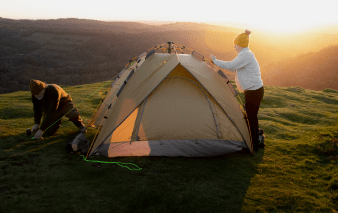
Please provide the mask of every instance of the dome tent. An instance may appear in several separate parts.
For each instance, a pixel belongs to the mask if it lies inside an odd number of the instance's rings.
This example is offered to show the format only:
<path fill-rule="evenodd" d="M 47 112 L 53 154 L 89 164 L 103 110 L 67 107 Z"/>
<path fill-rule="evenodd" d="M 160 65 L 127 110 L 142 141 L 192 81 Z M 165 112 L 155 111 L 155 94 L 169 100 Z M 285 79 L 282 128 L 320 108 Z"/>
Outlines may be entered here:
<path fill-rule="evenodd" d="M 194 51 L 190 54 L 185 54 L 182 47 L 168 41 L 167 47 L 158 46 L 138 56 L 136 60 L 129 64 L 115 79 L 109 92 L 89 122 L 89 126 L 99 128 L 99 133 L 92 143 L 87 158 L 96 153 L 109 157 L 140 156 L 199 157 L 215 156 L 247 149 L 253 154 L 253 148 L 245 113 L 236 99 L 237 94 L 229 81 L 221 71 L 216 72 L 204 59 L 205 58 Z"/>

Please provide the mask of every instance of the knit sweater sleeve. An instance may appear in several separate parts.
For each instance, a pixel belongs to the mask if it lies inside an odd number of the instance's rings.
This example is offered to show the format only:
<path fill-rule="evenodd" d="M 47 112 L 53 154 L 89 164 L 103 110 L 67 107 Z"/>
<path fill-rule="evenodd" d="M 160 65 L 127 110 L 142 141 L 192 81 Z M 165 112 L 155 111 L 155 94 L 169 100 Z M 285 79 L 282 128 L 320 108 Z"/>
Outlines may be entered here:
<path fill-rule="evenodd" d="M 221 68 L 229 70 L 231 72 L 235 73 L 237 69 L 238 70 L 241 69 L 246 66 L 249 62 L 245 57 L 243 54 L 238 54 L 236 58 L 234 60 L 230 61 L 225 61 L 217 60 L 217 59 L 213 61 L 215 65 L 216 65 Z"/>

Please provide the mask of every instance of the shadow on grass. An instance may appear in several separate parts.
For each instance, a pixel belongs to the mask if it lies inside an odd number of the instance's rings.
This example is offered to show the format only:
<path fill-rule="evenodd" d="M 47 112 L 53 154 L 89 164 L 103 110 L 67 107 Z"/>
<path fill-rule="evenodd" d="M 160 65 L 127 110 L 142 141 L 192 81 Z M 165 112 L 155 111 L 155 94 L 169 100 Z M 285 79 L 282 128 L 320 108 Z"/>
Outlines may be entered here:
<path fill-rule="evenodd" d="M 53 136 L 49 136 L 43 135 L 43 140 L 37 140 L 33 139 L 34 135 L 34 132 L 31 136 L 27 136 L 26 132 L 16 135 L 12 135 L 7 137 L 3 137 L 0 144 L 0 161 L 5 159 L 6 158 L 23 155 L 27 153 L 35 152 L 38 151 L 43 148 L 58 142 L 63 141 L 62 148 L 66 147 L 67 142 L 72 140 L 80 133 L 78 132 L 72 132 L 70 133 L 65 137 L 57 133 Z"/>
<path fill-rule="evenodd" d="M 263 150 L 254 157 L 246 153 L 235 153 L 219 157 L 201 158 L 170 158 L 148 157 L 142 160 L 140 166 L 144 168 L 137 175 L 142 181 L 141 185 L 131 193 L 129 193 L 129 199 L 125 201 L 128 207 L 127 212 L 241 212 L 243 202 L 251 180 L 258 172 L 257 167 L 257 163 L 264 154 Z"/>
<path fill-rule="evenodd" d="M 217 157 L 203 158 L 176 158 L 154 157 L 134 157 L 110 159 L 95 155 L 95 159 L 111 162 L 115 161 L 129 163 L 134 163 L 143 169 L 138 171 L 132 171 L 114 164 L 84 162 L 79 156 L 67 154 L 64 149 L 65 140 L 74 138 L 78 133 L 71 133 L 66 136 L 63 134 L 50 137 L 43 140 L 25 144 L 31 141 L 23 134 L 10 137 L 20 141 L 11 145 L 22 145 L 10 153 L 38 148 L 35 152 L 28 152 L 22 155 L 10 157 L 1 164 L 1 169 L 3 184 L 0 184 L 0 197 L 9 201 L 4 207 L 12 206 L 19 201 L 24 203 L 20 206 L 16 205 L 14 209 L 18 210 L 33 208 L 29 212 L 43 212 L 47 204 L 38 201 L 42 199 L 51 198 L 52 202 L 48 202 L 49 208 L 58 209 L 62 212 L 81 209 L 87 212 L 196 212 L 241 212 L 245 197 L 250 186 L 251 180 L 258 172 L 258 162 L 261 162 L 265 151 L 261 150 L 254 156 L 247 153 L 239 152 Z M 17 179 L 12 179 L 13 174 Z"/>

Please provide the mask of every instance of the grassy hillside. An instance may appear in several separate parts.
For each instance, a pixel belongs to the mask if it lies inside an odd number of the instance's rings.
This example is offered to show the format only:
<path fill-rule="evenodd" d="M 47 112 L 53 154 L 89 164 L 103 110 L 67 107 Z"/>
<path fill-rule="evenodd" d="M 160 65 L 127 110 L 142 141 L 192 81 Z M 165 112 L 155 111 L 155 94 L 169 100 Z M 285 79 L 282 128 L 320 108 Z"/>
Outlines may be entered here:
<path fill-rule="evenodd" d="M 235 153 L 219 157 L 205 158 L 180 158 L 136 157 L 109 159 L 94 156 L 91 160 L 132 163 L 142 168 L 141 170 L 132 170 L 113 164 L 83 161 L 82 156 L 67 154 L 64 149 L 67 139 L 72 140 L 77 134 L 75 126 L 65 119 L 57 135 L 37 141 L 26 136 L 25 130 L 33 125 L 33 115 L 29 92 L 17 92 L 0 95 L 0 188 L 0 212 L 157 212 L 338 212 L 338 206 L 338 92 L 334 90 L 315 91 L 294 87 L 287 88 L 267 86 L 259 114 L 260 124 L 265 131 L 266 139 L 266 147 L 253 156 L 246 153 Z M 81 117 L 87 122 L 104 94 L 105 89 L 109 84 L 86 100 L 86 98 L 106 82 L 79 86 L 65 86 L 64 89 L 71 94 L 81 113 Z M 91 128 L 85 136 L 92 138 L 95 132 Z"/>

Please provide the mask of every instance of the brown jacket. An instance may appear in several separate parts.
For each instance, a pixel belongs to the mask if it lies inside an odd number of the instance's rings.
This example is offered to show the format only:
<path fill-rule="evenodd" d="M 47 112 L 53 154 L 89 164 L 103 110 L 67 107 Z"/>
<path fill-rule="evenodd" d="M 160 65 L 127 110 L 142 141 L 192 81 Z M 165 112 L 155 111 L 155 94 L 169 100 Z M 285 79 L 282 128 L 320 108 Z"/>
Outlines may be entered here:
<path fill-rule="evenodd" d="M 45 93 L 43 99 L 39 100 L 33 95 L 32 94 L 32 98 L 34 113 L 34 118 L 35 124 L 40 124 L 40 123 L 42 116 L 42 112 L 46 113 L 45 114 L 45 117 L 42 122 L 40 126 L 40 129 L 44 131 L 46 129 L 56 121 L 53 121 L 53 117 L 56 113 L 57 111 L 62 109 L 62 108 L 68 101 L 72 101 L 71 96 L 66 93 L 61 87 L 55 84 L 49 84 L 45 89 Z"/>

